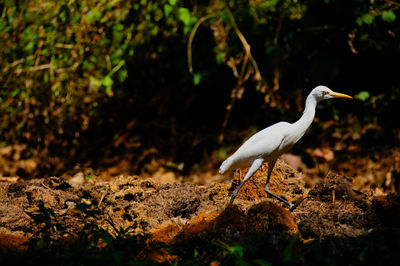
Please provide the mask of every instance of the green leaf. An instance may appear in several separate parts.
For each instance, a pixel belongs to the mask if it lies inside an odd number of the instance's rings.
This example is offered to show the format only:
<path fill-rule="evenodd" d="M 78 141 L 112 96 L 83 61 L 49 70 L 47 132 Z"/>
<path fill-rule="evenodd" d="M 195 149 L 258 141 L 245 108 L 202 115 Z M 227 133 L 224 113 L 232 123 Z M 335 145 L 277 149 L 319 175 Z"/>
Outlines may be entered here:
<path fill-rule="evenodd" d="M 243 249 L 241 246 L 230 246 L 229 249 L 230 253 L 235 255 L 240 258 L 242 258 L 244 254 Z"/>
<path fill-rule="evenodd" d="M 100 88 L 101 84 L 102 84 L 101 80 L 98 79 L 93 76 L 91 76 L 90 75 L 89 80 L 90 87 L 97 89 Z"/>
<path fill-rule="evenodd" d="M 361 17 L 357 17 L 356 20 L 356 24 L 360 26 L 363 24 L 363 21 Z"/>
<path fill-rule="evenodd" d="M 184 28 L 184 32 L 183 30 L 184 34 L 187 34 L 190 30 L 191 28 L 189 26 L 185 26 Z"/>
<path fill-rule="evenodd" d="M 21 90 L 17 89 L 13 91 L 12 90 L 11 97 L 14 97 L 18 95 L 20 91 Z"/>
<path fill-rule="evenodd" d="M 110 75 L 108 75 L 104 77 L 103 82 L 102 82 L 105 87 L 107 88 L 112 86 L 113 84 L 113 80 Z M 109 94 L 108 92 L 107 94 Z"/>
<path fill-rule="evenodd" d="M 362 91 L 356 95 L 356 98 L 362 100 L 362 101 L 366 101 L 370 96 L 370 93 L 367 91 Z"/>
<path fill-rule="evenodd" d="M 381 16 L 383 21 L 389 22 L 391 23 L 395 21 L 396 20 L 396 16 L 394 12 L 392 11 L 386 11 L 384 12 L 383 12 Z"/>
<path fill-rule="evenodd" d="M 58 15 L 58 22 L 61 23 L 68 23 L 70 19 L 71 15 L 71 12 L 68 6 L 68 5 L 63 4 L 60 8 L 57 15 Z"/>
<path fill-rule="evenodd" d="M 220 51 L 217 53 L 216 60 L 218 64 L 220 64 L 224 62 L 224 60 L 226 53 L 224 51 Z"/>
<path fill-rule="evenodd" d="M 118 73 L 119 77 L 119 81 L 122 82 L 123 82 L 127 79 L 128 75 L 128 73 L 126 69 L 121 69 Z"/>
<path fill-rule="evenodd" d="M 30 56 L 32 54 L 33 54 L 36 42 L 37 41 L 30 41 L 24 48 L 24 50 L 28 52 Z"/>
<path fill-rule="evenodd" d="M 180 21 L 184 23 L 185 26 L 189 26 L 190 22 L 190 13 L 189 9 L 181 7 L 178 10 L 178 17 Z"/>
<path fill-rule="evenodd" d="M 169 4 L 173 6 L 174 5 L 177 3 L 177 0 L 169 0 Z"/>
<path fill-rule="evenodd" d="M 197 259 L 199 255 L 198 250 L 197 252 L 197 248 L 196 250 L 195 248 L 193 258 Z"/>
<path fill-rule="evenodd" d="M 116 31 L 122 31 L 124 29 L 124 25 L 120 24 L 116 24 L 113 26 L 113 30 Z"/>
<path fill-rule="evenodd" d="M 164 6 L 164 13 L 166 17 L 169 16 L 169 15 L 173 9 L 174 8 L 170 5 L 166 4 Z"/>
<path fill-rule="evenodd" d="M 151 30 L 150 29 L 150 34 L 154 36 L 157 35 L 157 34 L 159 30 L 158 26 L 156 25 L 155 24 Z"/>
<path fill-rule="evenodd" d="M 372 24 L 374 20 L 374 16 L 370 13 L 367 13 L 362 16 L 362 21 L 367 24 Z"/>
<path fill-rule="evenodd" d="M 194 85 L 198 85 L 200 83 L 202 76 L 202 74 L 200 73 L 196 73 L 195 75 L 194 73 L 193 81 Z"/>

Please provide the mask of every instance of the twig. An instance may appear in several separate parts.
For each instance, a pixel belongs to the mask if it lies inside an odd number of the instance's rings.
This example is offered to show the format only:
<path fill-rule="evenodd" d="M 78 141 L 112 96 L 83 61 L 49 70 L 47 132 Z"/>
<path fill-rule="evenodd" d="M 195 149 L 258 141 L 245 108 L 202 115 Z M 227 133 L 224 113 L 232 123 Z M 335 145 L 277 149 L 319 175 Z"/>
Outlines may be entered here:
<path fill-rule="evenodd" d="M 198 28 L 203 22 L 212 17 L 216 16 L 216 14 L 209 14 L 209 15 L 202 17 L 197 21 L 192 30 L 189 37 L 188 44 L 187 52 L 188 56 L 188 65 L 189 71 L 192 75 L 193 74 L 192 55 L 192 43 L 195 35 Z"/>
<path fill-rule="evenodd" d="M 251 48 L 246 39 L 239 29 L 233 16 L 231 12 L 226 5 L 225 9 L 228 16 L 230 22 L 236 34 L 240 40 L 244 48 L 245 53 L 242 64 L 240 73 L 238 77 L 237 85 L 235 87 L 232 92 L 231 98 L 231 102 L 227 106 L 227 111 L 221 127 L 221 132 L 219 136 L 219 142 L 223 141 L 224 136 L 223 132 L 227 125 L 229 119 L 232 112 L 233 107 L 238 97 L 237 94 L 242 88 L 244 83 L 250 76 L 250 70 L 246 71 L 248 68 L 249 61 L 254 71 L 254 77 L 256 81 L 262 81 L 265 85 L 265 82 L 262 77 L 256 62 L 252 56 L 251 52 Z"/>
<path fill-rule="evenodd" d="M 57 48 L 69 49 L 73 49 L 74 45 L 72 44 L 56 43 L 55 46 Z"/>
<path fill-rule="evenodd" d="M 231 12 L 228 7 L 225 7 L 226 10 L 230 21 L 236 33 L 243 45 L 247 56 L 251 63 L 255 71 L 256 80 L 262 80 L 262 77 L 259 70 L 258 66 L 256 62 L 252 56 L 250 50 L 251 48 L 247 41 L 239 29 L 233 16 Z"/>
<path fill-rule="evenodd" d="M 232 57 L 228 62 L 228 66 L 232 69 L 234 76 L 238 79 L 235 87 L 232 91 L 230 103 L 226 106 L 227 110 L 221 129 L 221 133 L 219 137 L 219 141 L 222 142 L 223 140 L 223 133 L 232 112 L 233 107 L 236 101 L 244 91 L 243 83 L 249 79 L 253 71 L 254 74 L 253 77 L 255 81 L 261 82 L 265 85 L 263 86 L 268 88 L 268 87 L 261 74 L 259 70 L 258 66 L 251 53 L 251 48 L 246 39 L 238 27 L 234 18 L 226 3 L 224 9 L 225 10 L 231 24 L 231 25 L 242 44 L 244 48 L 244 57 L 242 61 L 242 65 L 239 74 L 236 68 L 236 63 Z M 199 27 L 204 21 L 217 15 L 217 13 L 213 13 L 208 15 L 201 17 L 196 23 L 190 33 L 187 47 L 188 63 L 189 72 L 192 74 L 194 73 L 193 69 L 192 54 L 192 45 L 194 37 Z M 248 67 L 250 62 L 251 67 L 252 68 Z"/>
<path fill-rule="evenodd" d="M 99 208 L 101 204 L 107 193 L 105 193 L 107 192 L 103 193 L 98 204 L 98 208 Z"/>
<path fill-rule="evenodd" d="M 388 0 L 386 0 L 384 1 L 393 5 L 395 5 L 399 7 L 400 7 L 400 3 L 398 3 L 394 1 Z"/>

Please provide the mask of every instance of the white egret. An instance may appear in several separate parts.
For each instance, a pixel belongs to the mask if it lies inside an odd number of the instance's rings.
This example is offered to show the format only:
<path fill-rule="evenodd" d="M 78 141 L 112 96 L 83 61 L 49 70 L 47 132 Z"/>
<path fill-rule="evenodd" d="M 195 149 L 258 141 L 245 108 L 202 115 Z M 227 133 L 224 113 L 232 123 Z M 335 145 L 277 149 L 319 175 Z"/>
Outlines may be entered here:
<path fill-rule="evenodd" d="M 235 189 L 229 203 L 232 204 L 240 189 L 245 183 L 260 167 L 264 162 L 268 162 L 268 168 L 267 179 L 265 189 L 266 193 L 272 196 L 288 205 L 290 209 L 296 206 L 279 196 L 274 194 L 269 190 L 268 186 L 271 174 L 277 160 L 280 155 L 288 151 L 305 133 L 313 121 L 317 104 L 322 100 L 333 98 L 353 98 L 345 94 L 335 92 L 324 86 L 316 86 L 308 96 L 305 103 L 305 108 L 302 116 L 296 123 L 280 122 L 270 126 L 260 131 L 252 136 L 240 146 L 238 150 L 223 162 L 219 169 L 219 173 L 223 174 L 230 170 L 242 168 L 250 167 L 241 184 Z"/>

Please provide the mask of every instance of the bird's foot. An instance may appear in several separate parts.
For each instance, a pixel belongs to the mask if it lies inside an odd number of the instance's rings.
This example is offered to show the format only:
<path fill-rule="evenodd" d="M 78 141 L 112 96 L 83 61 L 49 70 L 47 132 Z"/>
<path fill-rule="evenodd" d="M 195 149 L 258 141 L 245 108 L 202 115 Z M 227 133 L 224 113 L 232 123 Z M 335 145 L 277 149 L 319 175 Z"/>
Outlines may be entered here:
<path fill-rule="evenodd" d="M 265 189 L 266 193 L 275 198 L 279 200 L 287 205 L 288 205 L 290 211 L 292 211 L 297 208 L 300 204 L 306 197 L 302 197 L 294 202 L 294 203 L 289 202 L 289 201 L 282 197 L 272 193 L 269 189 L 267 184 Z"/>
<path fill-rule="evenodd" d="M 238 193 L 238 189 L 236 189 L 233 193 L 230 200 L 229 205 L 232 205 Z"/>
<path fill-rule="evenodd" d="M 293 204 L 288 201 L 284 198 L 275 194 L 274 194 L 269 190 L 268 185 L 268 183 L 265 188 L 265 192 L 269 195 L 275 198 L 284 203 L 290 207 L 293 205 Z"/>
<path fill-rule="evenodd" d="M 293 203 L 289 203 L 292 205 L 290 207 L 289 205 L 289 210 L 292 211 L 298 207 L 303 201 L 304 199 L 308 198 L 308 196 L 304 197 L 302 196 Z"/>

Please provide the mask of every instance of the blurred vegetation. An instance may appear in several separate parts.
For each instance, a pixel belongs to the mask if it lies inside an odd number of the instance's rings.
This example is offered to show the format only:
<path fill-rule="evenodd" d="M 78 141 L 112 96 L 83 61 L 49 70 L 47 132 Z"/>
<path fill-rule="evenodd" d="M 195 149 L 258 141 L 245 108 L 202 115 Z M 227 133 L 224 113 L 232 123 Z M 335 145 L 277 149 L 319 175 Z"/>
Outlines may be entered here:
<path fill-rule="evenodd" d="M 38 158 L 48 163 L 40 165 L 42 173 L 54 174 L 77 162 L 95 162 L 97 158 L 124 152 L 136 154 L 165 154 L 190 166 L 204 155 L 204 147 L 222 141 L 227 128 L 243 128 L 253 125 L 265 126 L 266 122 L 284 118 L 295 119 L 307 93 L 314 85 L 325 84 L 335 90 L 355 95 L 360 99 L 360 103 L 348 108 L 363 122 L 375 122 L 391 128 L 400 126 L 390 118 L 399 108 L 400 43 L 399 2 L 387 0 L 363 1 L 326 0 L 322 1 L 269 0 L 231 1 L 123 0 L 47 1 L 2 0 L 0 4 L 0 85 L 0 133 L 3 146 L 14 144 L 26 144 L 28 148 L 23 156 Z M 328 105 L 329 118 L 339 112 Z"/>

